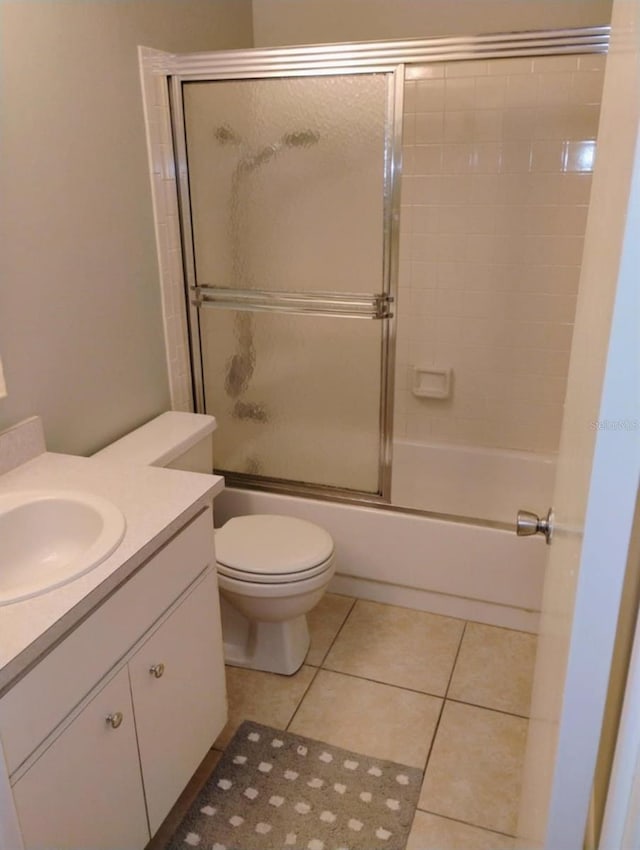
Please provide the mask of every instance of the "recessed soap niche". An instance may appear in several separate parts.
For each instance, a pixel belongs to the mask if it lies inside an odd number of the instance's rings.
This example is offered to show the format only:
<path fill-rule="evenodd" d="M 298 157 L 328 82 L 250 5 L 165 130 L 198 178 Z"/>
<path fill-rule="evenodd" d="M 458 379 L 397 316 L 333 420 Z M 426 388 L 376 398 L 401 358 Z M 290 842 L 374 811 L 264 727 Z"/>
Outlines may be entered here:
<path fill-rule="evenodd" d="M 440 399 L 446 399 L 451 397 L 453 386 L 453 371 L 451 368 L 425 367 L 413 366 L 412 391 L 414 396 L 423 398 Z"/>

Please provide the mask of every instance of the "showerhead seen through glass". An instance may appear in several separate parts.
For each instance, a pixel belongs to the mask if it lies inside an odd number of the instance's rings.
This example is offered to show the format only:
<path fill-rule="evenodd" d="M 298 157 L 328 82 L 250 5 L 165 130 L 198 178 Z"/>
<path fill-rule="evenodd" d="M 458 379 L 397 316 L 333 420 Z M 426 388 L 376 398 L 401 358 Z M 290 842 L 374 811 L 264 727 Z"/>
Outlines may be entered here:
<path fill-rule="evenodd" d="M 241 138 L 227 123 L 216 128 L 214 132 L 214 136 L 217 142 L 223 145 L 228 144 L 232 144 L 236 145 L 241 143 Z"/>
<path fill-rule="evenodd" d="M 281 141 L 288 147 L 308 147 L 318 142 L 320 138 L 320 134 L 313 130 L 308 129 L 304 130 L 288 133 L 283 136 Z"/>
<path fill-rule="evenodd" d="M 256 152 L 245 155 L 238 163 L 237 168 L 239 172 L 251 171 L 269 160 L 284 148 L 307 148 L 317 143 L 320 139 L 320 134 L 312 129 L 306 129 L 286 133 L 276 142 L 265 146 Z M 220 145 L 238 145 L 243 143 L 242 137 L 226 123 L 217 127 L 214 132 L 214 137 Z"/>

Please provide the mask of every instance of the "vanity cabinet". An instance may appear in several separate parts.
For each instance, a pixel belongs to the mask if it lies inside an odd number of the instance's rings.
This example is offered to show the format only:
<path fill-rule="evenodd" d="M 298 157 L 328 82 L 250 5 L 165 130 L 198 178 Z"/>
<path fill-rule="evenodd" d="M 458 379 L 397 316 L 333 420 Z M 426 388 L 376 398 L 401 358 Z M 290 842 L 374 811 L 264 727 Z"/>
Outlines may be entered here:
<path fill-rule="evenodd" d="M 10 777 L 15 805 L 26 850 L 54 847 L 58 850 L 142 849 L 155 833 L 226 722 L 227 712 L 217 579 L 213 565 L 213 519 L 208 508 L 169 543 L 0 701 L 0 731 L 14 759 L 30 752 Z M 103 657 L 105 641 L 119 648 L 118 635 L 130 628 L 130 621 L 120 617 L 136 615 L 143 620 L 143 632 L 124 654 L 114 657 L 108 670 L 90 690 L 77 692 L 77 680 L 85 681 L 88 656 Z M 64 669 L 67 673 L 57 687 L 56 712 L 71 701 L 73 708 L 43 739 L 40 715 L 50 713 L 46 688 L 55 688 L 54 674 Z M 11 745 L 11 730 L 21 731 L 20 746 Z M 155 598 L 155 619 L 142 601 Z M 24 702 L 26 696 L 40 696 L 36 704 Z M 19 706 L 23 707 L 23 722 L 19 724 Z"/>
<path fill-rule="evenodd" d="M 90 848 L 94 850 L 113 850 L 117 848 L 142 848 L 149 840 L 139 762 L 137 757 L 134 721 L 127 670 L 123 669 L 103 688 L 13 788 L 14 799 L 20 823 L 25 848 Z M 117 705 L 123 719 L 118 728 L 113 728 L 106 720 Z"/>
<path fill-rule="evenodd" d="M 218 630 L 212 629 L 211 612 L 218 609 L 218 589 L 215 574 L 210 573 L 201 584 L 148 640 L 128 664 L 142 771 L 151 836 L 155 833 L 226 722 L 226 699 L 224 687 L 213 683 L 224 683 L 224 664 L 219 642 Z"/>

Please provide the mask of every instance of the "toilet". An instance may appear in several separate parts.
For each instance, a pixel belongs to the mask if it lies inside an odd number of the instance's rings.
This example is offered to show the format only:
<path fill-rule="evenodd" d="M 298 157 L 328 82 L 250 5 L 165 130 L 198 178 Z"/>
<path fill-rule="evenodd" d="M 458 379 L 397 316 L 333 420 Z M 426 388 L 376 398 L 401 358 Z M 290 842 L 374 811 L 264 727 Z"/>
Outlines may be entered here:
<path fill-rule="evenodd" d="M 215 546 L 220 594 L 225 661 L 231 665 L 289 675 L 297 671 L 306 657 L 310 641 L 306 615 L 321 599 L 335 571 L 334 543 L 328 532 L 314 523 L 288 516 L 262 514 L 234 517 L 215 532 Z M 212 471 L 212 436 L 216 426 L 215 418 L 207 415 L 171 411 L 159 416 L 98 452 L 92 457 L 116 463 L 141 464 L 207 473 Z"/>

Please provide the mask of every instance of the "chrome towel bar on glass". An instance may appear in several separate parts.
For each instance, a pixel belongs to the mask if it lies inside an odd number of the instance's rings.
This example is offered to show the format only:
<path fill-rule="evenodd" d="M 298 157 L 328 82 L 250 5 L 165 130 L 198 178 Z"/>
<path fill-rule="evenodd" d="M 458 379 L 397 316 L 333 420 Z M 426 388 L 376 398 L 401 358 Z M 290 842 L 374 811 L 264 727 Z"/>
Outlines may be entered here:
<path fill-rule="evenodd" d="M 297 292 L 254 290 L 240 290 L 203 285 L 190 287 L 193 294 L 192 303 L 199 307 L 220 308 L 243 311 L 270 312 L 332 316 L 373 319 L 387 319 L 393 316 L 391 310 L 392 296 L 385 293 L 375 293 Z"/>

